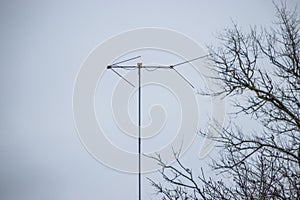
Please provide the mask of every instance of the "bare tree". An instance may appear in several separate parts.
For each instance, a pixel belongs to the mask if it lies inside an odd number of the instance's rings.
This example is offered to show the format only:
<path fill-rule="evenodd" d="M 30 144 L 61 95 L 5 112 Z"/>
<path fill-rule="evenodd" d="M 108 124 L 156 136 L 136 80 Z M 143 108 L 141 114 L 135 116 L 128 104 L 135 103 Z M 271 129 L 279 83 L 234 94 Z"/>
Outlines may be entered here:
<path fill-rule="evenodd" d="M 218 146 L 222 151 L 220 160 L 213 161 L 212 166 L 217 173 L 229 175 L 233 178 L 225 181 L 208 178 L 202 173 L 195 178 L 191 169 L 184 166 L 175 152 L 177 165 L 167 165 L 159 156 L 155 158 L 162 167 L 161 171 L 163 182 L 158 183 L 149 179 L 159 195 L 164 199 L 300 199 L 300 20 L 296 11 L 289 11 L 283 3 L 280 7 L 275 5 L 277 13 L 276 17 L 275 28 L 266 29 L 259 31 L 253 27 L 249 33 L 243 33 L 236 25 L 231 29 L 227 29 L 220 35 L 221 47 L 217 48 L 210 48 L 210 58 L 214 65 L 212 69 L 217 71 L 219 76 L 214 78 L 222 81 L 222 90 L 209 95 L 224 95 L 235 98 L 236 114 L 250 116 L 262 125 L 261 131 L 248 133 L 233 122 L 226 127 L 217 126 L 213 128 L 219 133 L 218 137 L 202 133 L 207 137 L 218 142 Z"/>

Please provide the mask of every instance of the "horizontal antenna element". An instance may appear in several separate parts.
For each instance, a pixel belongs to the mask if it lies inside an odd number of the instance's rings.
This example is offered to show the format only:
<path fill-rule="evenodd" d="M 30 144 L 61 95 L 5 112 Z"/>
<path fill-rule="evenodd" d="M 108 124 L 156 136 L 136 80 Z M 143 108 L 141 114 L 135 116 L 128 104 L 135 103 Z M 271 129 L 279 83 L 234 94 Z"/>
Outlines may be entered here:
<path fill-rule="evenodd" d="M 202 56 L 189 60 L 182 62 L 172 65 L 170 66 L 173 67 L 178 66 L 183 64 L 191 62 L 199 59 L 207 57 L 207 55 L 203 55 L 205 56 Z"/>
<path fill-rule="evenodd" d="M 140 56 L 133 57 L 119 62 L 117 62 L 107 66 L 107 69 L 111 69 L 114 72 L 124 80 L 132 86 L 135 87 L 133 84 L 120 74 L 116 71 L 114 69 L 120 68 L 130 70 L 128 69 L 133 69 L 137 68 L 139 69 L 143 68 L 148 69 L 172 69 L 186 82 L 193 88 L 195 88 L 188 80 L 188 79 L 184 77 L 181 73 L 174 68 L 177 66 L 182 65 L 196 60 L 207 57 L 209 55 L 205 55 L 203 56 L 197 57 L 193 59 L 188 60 L 172 65 L 166 66 L 168 65 L 156 65 L 158 66 L 149 65 L 143 66 L 145 65 L 141 65 L 141 63 L 137 63 L 137 65 L 130 65 L 126 66 L 118 65 L 119 64 L 133 60 L 142 57 Z"/>
<path fill-rule="evenodd" d="M 114 63 L 109 66 L 113 66 L 121 63 L 128 62 L 128 61 L 136 59 L 141 57 L 142 56 L 138 56 L 128 59 L 115 63 Z"/>

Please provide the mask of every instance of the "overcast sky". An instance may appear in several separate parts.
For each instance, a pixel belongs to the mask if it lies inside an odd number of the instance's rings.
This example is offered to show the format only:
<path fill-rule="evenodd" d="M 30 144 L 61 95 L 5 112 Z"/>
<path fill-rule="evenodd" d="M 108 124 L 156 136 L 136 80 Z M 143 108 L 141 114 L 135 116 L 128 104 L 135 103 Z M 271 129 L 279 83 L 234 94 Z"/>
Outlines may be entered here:
<path fill-rule="evenodd" d="M 101 43 L 114 36 L 123 32 L 138 28 L 149 27 L 155 27 L 174 30 L 188 36 L 202 46 L 216 42 L 215 36 L 217 32 L 232 25 L 232 20 L 246 29 L 250 25 L 271 26 L 274 21 L 274 15 L 275 11 L 271 0 L 202 0 L 180 1 L 169 0 L 135 1 L 98 0 L 74 1 L 69 0 L 33 1 L 10 0 L 0 2 L 0 23 L 1 29 L 0 36 L 0 90 L 1 94 L 0 103 L 1 108 L 0 133 L 0 199 L 7 200 L 56 200 L 137 199 L 136 175 L 120 172 L 103 165 L 92 157 L 83 146 L 78 136 L 73 118 L 72 101 L 73 90 L 77 75 L 83 63 L 93 49 Z M 196 167 L 202 166 L 202 161 L 197 158 L 197 154 L 199 141 L 195 141 L 183 158 L 189 165 Z M 143 178 L 143 199 L 155 199 L 152 189 L 147 181 Z M 291 8 L 295 7 L 297 0 L 286 0 L 287 6 Z M 146 176 L 158 177 L 156 173 L 151 173 Z M 131 151 L 132 145 L 126 150 Z"/>

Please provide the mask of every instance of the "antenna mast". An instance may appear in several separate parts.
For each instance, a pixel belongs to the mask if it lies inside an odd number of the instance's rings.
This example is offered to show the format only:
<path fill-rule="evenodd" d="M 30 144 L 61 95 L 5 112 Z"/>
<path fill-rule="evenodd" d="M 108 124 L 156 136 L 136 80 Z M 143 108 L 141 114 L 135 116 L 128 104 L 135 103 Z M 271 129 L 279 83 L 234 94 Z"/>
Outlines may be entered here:
<path fill-rule="evenodd" d="M 201 56 L 193 59 L 178 63 L 173 65 L 165 66 L 143 66 L 142 63 L 137 63 L 136 67 L 132 65 L 126 66 L 117 65 L 119 64 L 127 62 L 141 57 L 142 56 L 138 56 L 121 61 L 107 66 L 108 67 L 106 68 L 111 70 L 124 80 L 130 85 L 134 87 L 136 87 L 132 83 L 123 76 L 116 71 L 115 69 L 137 69 L 138 71 L 138 192 L 139 200 L 141 200 L 142 196 L 142 192 L 141 184 L 142 186 L 141 173 L 142 166 L 141 159 L 142 152 L 141 149 L 141 119 L 141 111 L 142 113 L 141 106 L 142 97 L 141 78 L 141 70 L 142 68 L 155 69 L 171 69 L 175 71 L 179 76 L 193 88 L 195 87 L 180 73 L 175 69 L 175 67 L 203 58 L 208 56 L 204 55 L 206 56 Z"/>

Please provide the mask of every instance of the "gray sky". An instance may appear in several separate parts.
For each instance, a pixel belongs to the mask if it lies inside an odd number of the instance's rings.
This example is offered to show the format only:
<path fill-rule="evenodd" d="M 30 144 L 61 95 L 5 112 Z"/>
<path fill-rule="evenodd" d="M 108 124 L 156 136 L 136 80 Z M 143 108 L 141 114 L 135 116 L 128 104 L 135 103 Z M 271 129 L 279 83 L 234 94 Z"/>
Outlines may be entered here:
<path fill-rule="evenodd" d="M 269 26 L 274 19 L 274 8 L 271 0 L 226 0 L 160 1 L 156 0 L 148 1 L 98 1 L 94 0 L 84 1 L 31 1 L 12 0 L 0 2 L 0 23 L 1 27 L 0 68 L 1 115 L 0 126 L 1 131 L 0 150 L 0 199 L 11 200 L 32 200 L 43 199 L 47 200 L 106 199 L 137 199 L 136 175 L 119 172 L 97 162 L 84 148 L 77 135 L 73 118 L 72 103 L 73 87 L 80 67 L 91 51 L 102 42 L 115 35 L 128 30 L 145 27 L 157 27 L 171 29 L 185 34 L 203 46 L 215 42 L 215 33 L 226 27 L 231 26 L 232 20 L 246 28 L 251 24 Z M 195 141 L 183 158 L 189 165 L 199 168 L 202 164 L 195 154 L 198 150 L 199 141 Z M 144 199 L 155 199 L 150 186 L 144 179 L 143 190 Z M 287 0 L 287 6 L 293 8 L 296 4 L 297 0 Z M 155 177 L 156 173 L 146 174 Z"/>

